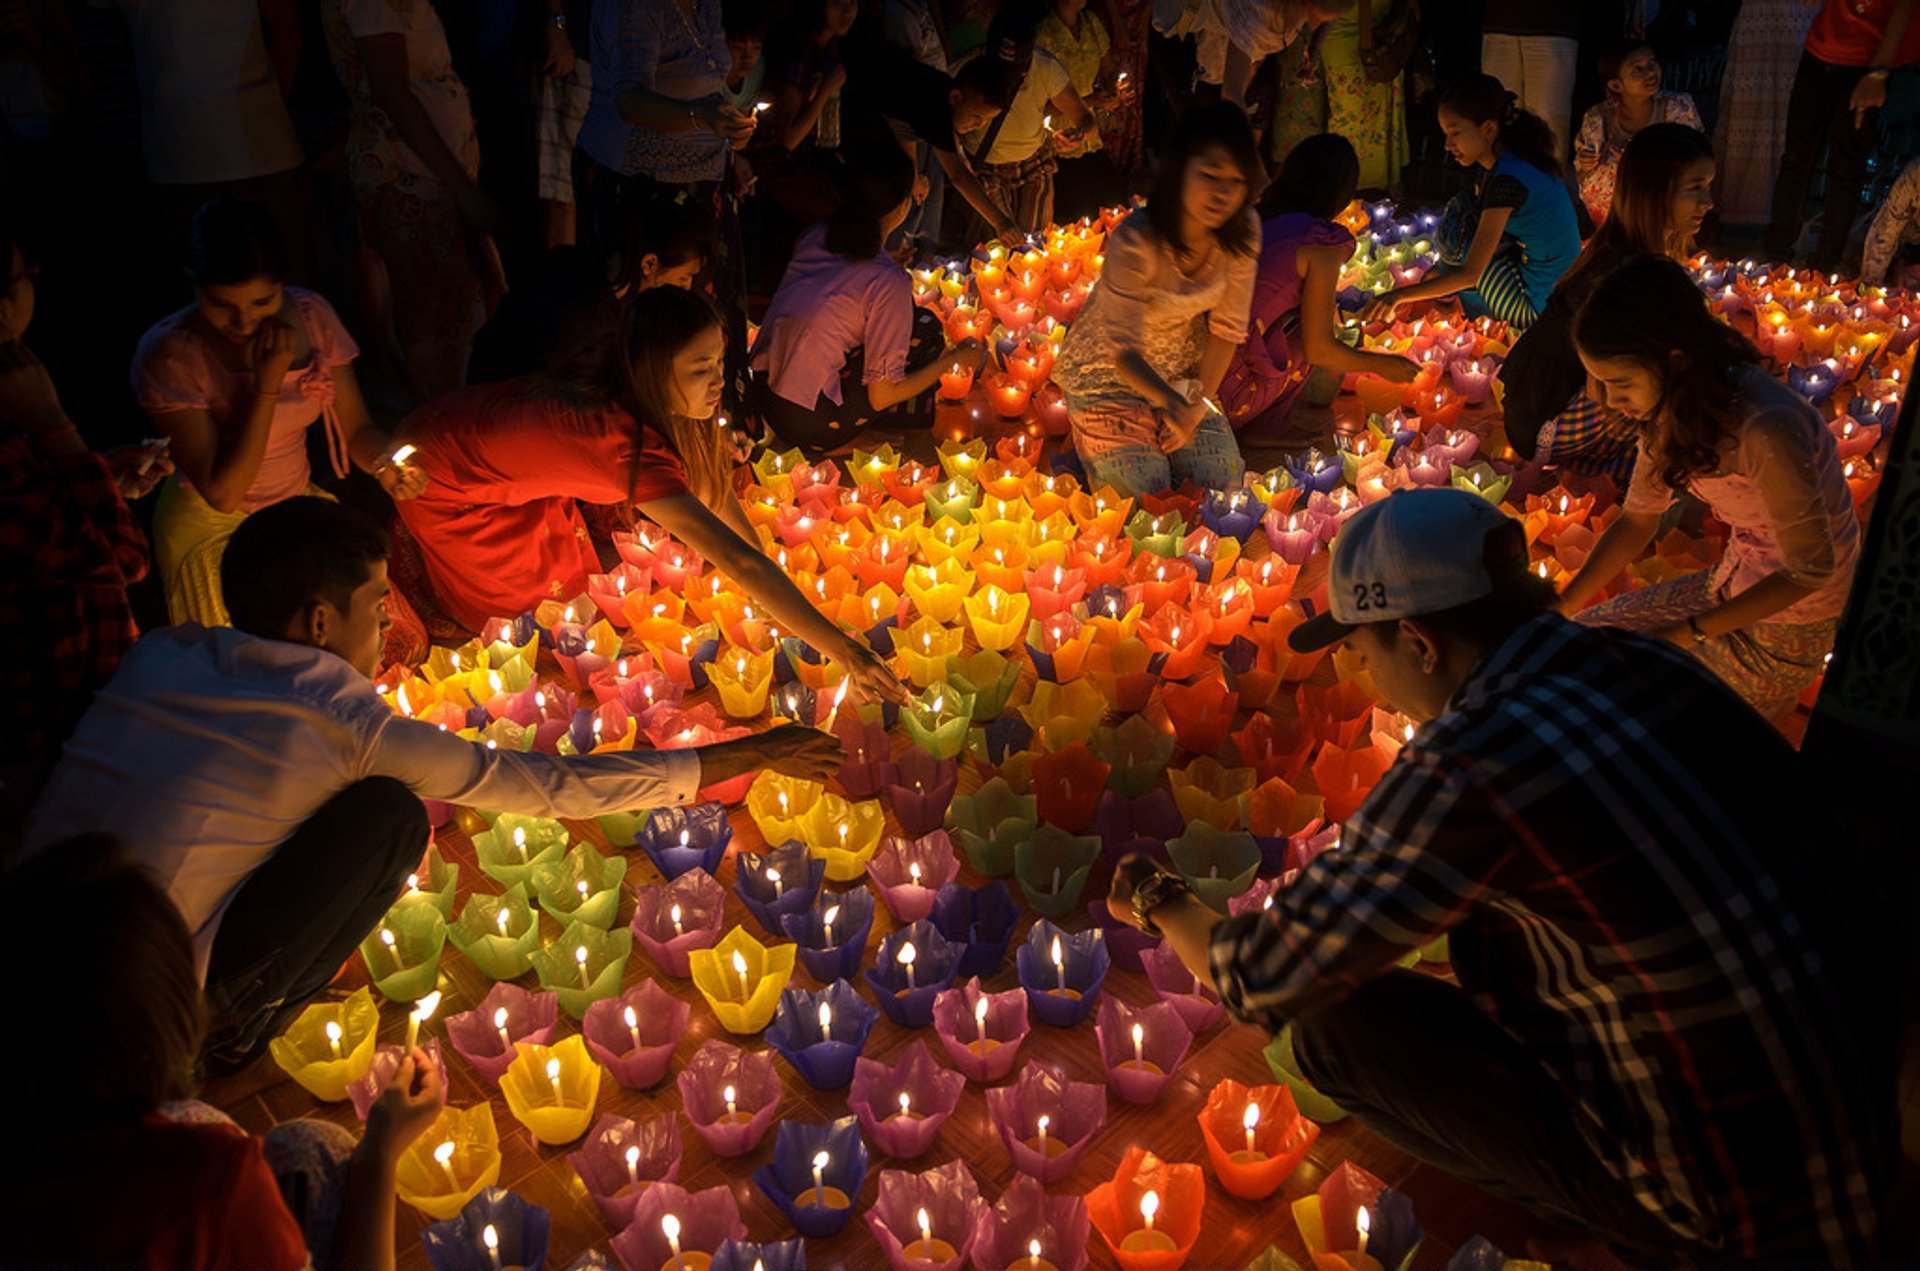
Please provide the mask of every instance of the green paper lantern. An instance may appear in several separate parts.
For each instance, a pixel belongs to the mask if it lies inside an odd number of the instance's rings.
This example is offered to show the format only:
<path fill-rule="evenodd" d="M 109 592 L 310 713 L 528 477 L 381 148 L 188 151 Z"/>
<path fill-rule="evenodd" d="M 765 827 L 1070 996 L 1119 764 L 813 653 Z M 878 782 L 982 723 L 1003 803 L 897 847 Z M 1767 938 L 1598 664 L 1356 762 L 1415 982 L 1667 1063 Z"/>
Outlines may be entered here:
<path fill-rule="evenodd" d="M 482 871 L 505 888 L 529 883 L 529 876 L 534 865 L 560 859 L 568 849 L 569 838 L 565 828 L 558 820 L 501 813 L 489 829 L 473 836 L 472 840 Z"/>
<path fill-rule="evenodd" d="M 390 1001 L 414 1002 L 433 990 L 437 981 L 439 960 L 448 935 L 447 924 L 439 909 L 432 904 L 418 903 L 390 911 L 382 921 L 360 944 L 360 951 L 375 988 Z"/>
<path fill-rule="evenodd" d="M 632 931 L 625 926 L 608 932 L 581 922 L 570 923 L 558 941 L 532 954 L 532 963 L 542 987 L 557 994 L 561 1009 L 578 1021 L 592 1003 L 619 993 L 633 941 Z M 584 960 L 578 955 L 585 950 Z"/>
<path fill-rule="evenodd" d="M 626 863 L 625 857 L 608 857 L 583 842 L 571 849 L 559 860 L 533 866 L 531 878 L 540 907 L 563 923 L 578 922 L 604 930 L 612 927 L 618 911 L 621 884 L 625 879 Z"/>
<path fill-rule="evenodd" d="M 471 895 L 447 934 L 454 944 L 484 974 L 495 981 L 512 980 L 524 975 L 531 965 L 531 956 L 539 941 L 539 924 L 529 904 L 524 883 L 516 883 L 504 894 L 476 893 Z"/>
<path fill-rule="evenodd" d="M 1098 835 L 1072 835 L 1051 824 L 1041 824 L 1014 847 L 1015 874 L 1028 906 L 1049 918 L 1058 918 L 1071 912 L 1077 907 L 1092 866 L 1102 850 Z"/>

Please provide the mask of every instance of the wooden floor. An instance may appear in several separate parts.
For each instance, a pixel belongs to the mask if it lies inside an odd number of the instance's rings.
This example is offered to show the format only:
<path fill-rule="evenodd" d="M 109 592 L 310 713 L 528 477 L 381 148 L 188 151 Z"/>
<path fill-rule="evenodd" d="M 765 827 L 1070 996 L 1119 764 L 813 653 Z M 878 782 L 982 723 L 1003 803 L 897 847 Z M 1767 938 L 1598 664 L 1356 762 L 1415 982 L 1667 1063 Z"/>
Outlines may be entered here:
<path fill-rule="evenodd" d="M 1271 1245 L 1305 1264 L 1306 1254 L 1285 1203 L 1314 1190 L 1342 1161 L 1353 1161 L 1410 1195 L 1427 1236 L 1414 1265 L 1438 1269 L 1468 1237 L 1480 1233 L 1515 1255 L 1534 1226 L 1524 1214 L 1403 1155 L 1349 1120 L 1327 1126 L 1300 1167 L 1275 1198 L 1240 1202 L 1209 1181 L 1202 1235 L 1188 1266 L 1205 1271 L 1237 1271 Z M 1170 1160 L 1206 1163 L 1195 1117 L 1212 1085 L 1227 1077 L 1258 1085 L 1273 1080 L 1261 1054 L 1266 1035 L 1228 1021 L 1197 1039 L 1177 1078 L 1155 1104 L 1139 1108 L 1110 1098 L 1108 1124 L 1076 1171 L 1051 1191 L 1083 1194 L 1111 1174 L 1123 1152 L 1137 1143 Z M 586 1248 L 606 1248 L 610 1233 L 560 1149 L 540 1146 L 448 1046 L 449 1102 L 462 1107 L 491 1097 L 504 1155 L 500 1183 L 550 1211 L 553 1232 L 547 1267 L 560 1271 Z M 855 1208 L 863 1211 L 873 1202 L 881 1169 L 922 1169 L 951 1160 L 966 1161 L 988 1203 L 1014 1178 L 1014 1169 L 988 1122 L 982 1087 L 971 1083 L 931 1152 L 909 1163 L 876 1156 Z M 295 1117 L 319 1117 L 359 1131 L 349 1103 L 321 1106 L 264 1059 L 250 1070 L 212 1086 L 205 1095 L 254 1133 Z M 793 1234 L 776 1208 L 749 1181 L 753 1169 L 771 1156 L 773 1133 L 747 1158 L 718 1160 L 683 1126 L 682 1184 L 694 1190 L 722 1183 L 733 1190 L 752 1240 L 776 1240 Z M 1035 1023 L 1021 1058 L 1061 1064 L 1078 1081 L 1102 1080 L 1091 1020 L 1066 1032 Z M 689 1030 L 678 1050 L 672 1074 L 710 1037 L 727 1037 L 689 982 L 666 978 L 637 946 L 625 973 L 628 986 L 650 976 L 693 1005 Z M 808 1243 L 810 1268 L 882 1268 L 885 1257 L 864 1224 L 856 1219 L 834 1240 Z M 633 1092 L 603 1080 L 597 1109 L 640 1120 L 679 1114 L 679 1094 L 671 1076 L 653 1091 Z M 472 1007 L 491 985 L 450 943 L 441 960 L 439 1020 Z M 781 1116 L 815 1124 L 848 1114 L 844 1092 L 815 1092 L 782 1062 L 776 1063 L 787 1088 Z M 500 890 L 479 871 L 466 832 L 452 822 L 438 836 L 442 855 L 460 863 L 460 905 L 472 889 Z M 419 1236 L 425 1221 L 403 1204 L 398 1223 L 401 1268 L 427 1267 Z M 864 1053 L 890 1061 L 917 1035 L 879 1018 Z M 1152 1001 L 1155 993 L 1142 973 L 1114 970 L 1104 989 L 1133 1005 Z M 405 1007 L 382 1002 L 381 1040 L 397 1043 L 404 1031 Z M 758 850 L 763 841 L 749 816 L 736 808 L 734 850 Z M 629 856 L 628 889 L 659 881 L 643 852 Z M 742 924 L 759 939 L 767 936 L 729 890 L 725 925 Z M 1327 412 L 1304 413 L 1295 436 L 1326 436 Z M 357 956 L 331 991 L 340 994 L 367 981 Z M 986 987 L 1000 991 L 1018 984 L 1011 956 Z M 892 924 L 884 906 L 878 907 L 868 955 Z M 595 825 L 575 824 L 576 838 L 609 847 Z M 1090 1243 L 1093 1266 L 1114 1265 L 1096 1233 Z M 1278 453 L 1248 455 L 1252 467 L 1272 466 Z M 978 785 L 978 773 L 963 768 L 961 791 Z M 544 939 L 558 937 L 559 925 L 543 914 Z M 1292 709 L 1284 691 L 1271 709 L 1283 715 Z M 720 876 L 730 890 L 735 874 L 731 857 Z M 984 880 L 965 867 L 960 880 L 976 887 Z M 624 896 L 619 921 L 629 920 L 634 902 Z M 798 968 L 794 983 L 818 987 Z M 559 1037 L 578 1030 L 563 1016 Z M 1482 412 L 1476 425 L 1485 429 L 1493 417 Z M 941 1055 L 930 1030 L 918 1030 Z M 1013 947 L 1032 919 L 1023 918 Z"/>

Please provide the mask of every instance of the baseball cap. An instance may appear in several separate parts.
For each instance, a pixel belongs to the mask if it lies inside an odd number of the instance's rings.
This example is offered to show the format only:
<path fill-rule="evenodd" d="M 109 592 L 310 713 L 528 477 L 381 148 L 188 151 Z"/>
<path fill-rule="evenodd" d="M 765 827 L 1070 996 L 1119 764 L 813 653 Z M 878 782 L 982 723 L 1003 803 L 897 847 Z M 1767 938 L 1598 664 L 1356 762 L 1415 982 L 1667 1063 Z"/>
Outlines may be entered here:
<path fill-rule="evenodd" d="M 1312 652 L 1341 640 L 1359 625 L 1419 616 L 1443 611 L 1491 595 L 1499 582 L 1526 569 L 1525 536 L 1519 522 L 1479 495 L 1447 487 L 1398 491 L 1357 511 L 1341 528 L 1332 545 L 1328 610 L 1298 624 L 1289 635 L 1289 645 L 1295 652 Z M 1489 537 L 1502 531 L 1512 535 L 1495 543 Z"/>

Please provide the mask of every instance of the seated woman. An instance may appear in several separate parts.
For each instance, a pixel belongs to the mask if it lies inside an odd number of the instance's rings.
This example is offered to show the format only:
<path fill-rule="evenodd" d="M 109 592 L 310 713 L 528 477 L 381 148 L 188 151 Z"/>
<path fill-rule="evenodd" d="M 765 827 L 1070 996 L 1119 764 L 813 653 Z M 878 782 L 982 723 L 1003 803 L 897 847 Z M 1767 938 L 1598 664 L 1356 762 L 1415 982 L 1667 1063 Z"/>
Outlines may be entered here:
<path fill-rule="evenodd" d="M 1263 223 L 1261 253 L 1254 286 L 1249 330 L 1220 387 L 1220 402 L 1234 430 L 1276 435 L 1284 430 L 1310 372 L 1317 367 L 1336 374 L 1371 373 L 1400 384 L 1412 383 L 1419 367 L 1407 358 L 1353 349 L 1336 337 L 1335 295 L 1341 270 L 1355 248 L 1352 234 L 1332 219 L 1353 200 L 1361 166 L 1351 142 L 1336 134 L 1318 134 L 1297 143 L 1262 203 Z"/>
<path fill-rule="evenodd" d="M 897 146 L 883 145 L 856 150 L 839 176 L 841 203 L 830 219 L 805 231 L 769 306 L 751 355 L 754 407 L 780 439 L 817 454 L 844 448 L 865 431 L 876 427 L 913 428 L 931 426 L 932 410 L 899 409 L 937 384 L 941 371 L 955 362 L 977 371 L 986 356 L 977 344 L 948 349 L 938 317 L 913 303 L 909 274 L 884 252 L 883 243 L 907 216 L 915 175 L 913 164 Z"/>
<path fill-rule="evenodd" d="M 1594 287 L 1625 260 L 1648 253 L 1684 260 L 1712 203 L 1715 159 L 1707 136 L 1681 124 L 1659 123 L 1639 131 L 1619 160 L 1611 212 L 1553 291 L 1541 318 L 1519 338 L 1501 370 L 1504 420 L 1509 443 L 1525 459 L 1587 475 L 1605 475 L 1623 481 L 1632 469 L 1640 435 L 1636 420 L 1606 408 L 1587 393 L 1587 374 L 1572 340 L 1573 318 Z"/>
<path fill-rule="evenodd" d="M 1419 282 L 1384 293 L 1361 311 L 1365 322 L 1389 320 L 1401 305 L 1459 294 L 1468 316 L 1489 315 L 1521 331 L 1539 318 L 1553 287 L 1580 251 L 1577 213 L 1563 183 L 1552 130 L 1542 118 L 1518 106 L 1516 97 L 1491 76 L 1477 74 L 1441 95 L 1436 113 L 1451 157 L 1474 174 L 1476 191 L 1453 200 L 1435 238 L 1443 261 L 1450 269 L 1434 269 Z"/>
<path fill-rule="evenodd" d="M 629 303 L 621 342 L 600 366 L 570 382 L 531 378 L 451 393 L 413 412 L 400 429 L 433 483 L 422 497 L 401 505 L 400 520 L 417 544 L 432 602 L 470 632 L 492 617 L 517 615 L 550 598 L 573 598 L 600 567 L 576 502 L 615 505 L 657 523 L 737 582 L 780 626 L 844 665 L 861 690 L 900 700 L 905 692 L 882 658 L 818 612 L 763 551 L 732 488 L 732 452 L 715 420 L 724 378 L 724 340 L 719 314 L 708 300 L 675 286 L 644 290 Z"/>
<path fill-rule="evenodd" d="M 196 289 L 194 305 L 159 321 L 142 337 L 132 362 L 135 396 L 170 444 L 177 474 L 163 485 L 154 518 L 154 546 L 172 622 L 227 625 L 219 588 L 219 559 L 227 540 L 247 514 L 294 495 L 326 493 L 311 484 L 305 432 L 322 420 L 334 476 L 345 478 L 350 462 L 373 475 L 390 495 L 402 501 L 419 493 L 426 477 L 410 464 L 393 462 L 394 441 L 371 422 L 351 365 L 359 350 L 327 301 L 315 293 L 285 285 L 287 250 L 274 219 L 251 204 L 222 199 L 201 207 L 193 221 L 186 266 Z"/>
<path fill-rule="evenodd" d="M 1682 125 L 1701 132 L 1703 124 L 1692 97 L 1683 91 L 1661 91 L 1661 67 L 1653 48 L 1643 40 L 1625 39 L 1610 44 L 1598 57 L 1598 69 L 1606 90 L 1605 98 L 1587 109 L 1574 144 L 1574 162 L 1581 198 L 1595 226 L 1604 224 L 1614 203 L 1614 191 L 1619 165 L 1626 148 L 1644 128 L 1664 123 Z"/>
<path fill-rule="evenodd" d="M 171 1271 L 296 1271 L 317 1265 L 384 1270 L 395 1266 L 395 1172 L 400 1156 L 435 1120 L 444 1104 L 440 1071 L 421 1048 L 402 1060 L 390 1084 L 371 1107 L 360 1142 L 334 1124 L 313 1120 L 288 1121 L 255 1138 L 210 1105 L 191 1100 L 204 1008 L 189 931 L 167 892 L 104 836 L 84 836 L 59 843 L 0 877 L 0 900 L 23 926 L 19 938 L 63 950 L 61 975 L 24 977 L 15 990 L 15 1008 L 62 1021 L 62 1057 L 54 1064 L 31 1046 L 6 1046 L 0 1072 L 14 1100 L 15 1159 L 32 1167 L 9 1170 L 0 1198 L 12 1265 L 167 1268 Z M 86 939 L 71 939 L 75 912 L 89 916 Z"/>
<path fill-rule="evenodd" d="M 1189 481 L 1214 489 L 1236 483 L 1245 469 L 1230 427 L 1211 402 L 1238 346 L 1247 338 L 1250 305 L 1258 261 L 1260 230 L 1252 206 L 1266 179 L 1245 113 L 1229 104 L 1216 104 L 1191 110 L 1174 132 L 1146 206 L 1131 213 L 1106 239 L 1104 267 L 1055 364 L 1053 378 L 1065 393 L 1074 444 L 1092 487 L 1107 485 L 1132 496 Z"/>
<path fill-rule="evenodd" d="M 1832 646 L 1859 552 L 1859 525 L 1832 436 L 1814 407 L 1763 369 L 1753 344 L 1714 317 L 1683 266 L 1659 256 L 1639 256 L 1600 282 L 1574 321 L 1574 341 L 1605 405 L 1641 421 L 1640 454 L 1621 511 L 1562 594 L 1561 609 L 1587 623 L 1652 632 L 1689 650 L 1771 720 L 1784 713 L 1820 672 Z M 1721 560 L 1711 568 L 1647 586 L 1580 612 L 1654 540 L 1667 507 L 1684 492 L 1697 498 L 1732 531 Z"/>

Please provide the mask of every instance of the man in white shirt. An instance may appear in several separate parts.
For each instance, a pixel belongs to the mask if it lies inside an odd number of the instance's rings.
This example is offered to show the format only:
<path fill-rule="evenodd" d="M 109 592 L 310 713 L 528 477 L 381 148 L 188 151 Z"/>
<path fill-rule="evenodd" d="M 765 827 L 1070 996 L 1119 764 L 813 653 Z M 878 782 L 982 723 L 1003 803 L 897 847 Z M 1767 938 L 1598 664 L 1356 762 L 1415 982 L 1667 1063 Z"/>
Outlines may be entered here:
<path fill-rule="evenodd" d="M 987 42 L 975 57 L 996 57 L 1025 68 L 1008 109 L 965 143 L 985 188 L 998 205 L 1007 209 L 1018 223 L 1037 232 L 1052 222 L 1054 175 L 1057 167 L 1056 141 L 1071 145 L 1093 124 L 1093 116 L 1072 86 L 1070 74 L 1053 54 L 1034 45 L 1042 8 L 1029 5 L 1005 8 L 989 30 Z"/>
<path fill-rule="evenodd" d="M 136 642 L 76 729 L 28 822 L 25 839 L 29 855 L 78 833 L 115 831 L 167 888 L 190 928 L 214 1020 L 207 1043 L 210 1072 L 247 1062 L 304 1000 L 320 990 L 386 911 L 426 849 L 428 828 L 420 797 L 531 815 L 583 818 L 606 812 L 693 803 L 702 787 L 764 767 L 823 781 L 843 759 L 836 739 L 799 726 L 696 749 L 564 757 L 492 749 L 392 712 L 370 682 L 388 624 L 387 536 L 363 518 L 324 499 L 296 497 L 249 516 L 226 549 L 221 578 L 234 628 L 188 625 L 155 631 Z"/>

